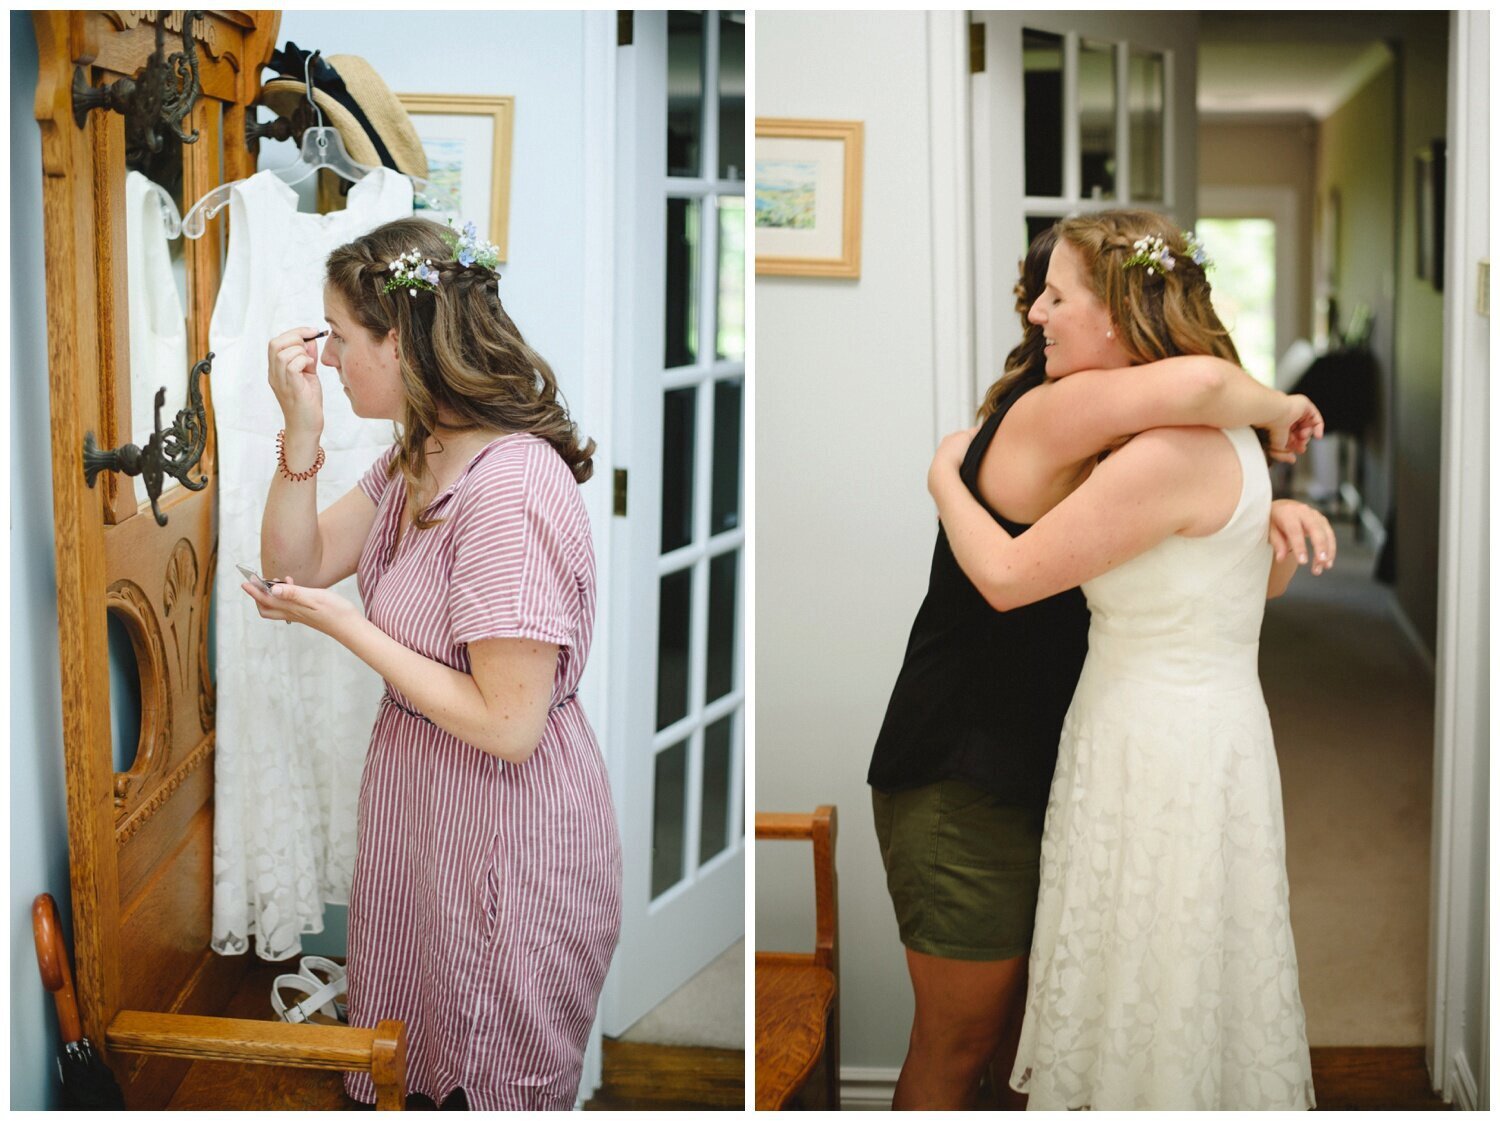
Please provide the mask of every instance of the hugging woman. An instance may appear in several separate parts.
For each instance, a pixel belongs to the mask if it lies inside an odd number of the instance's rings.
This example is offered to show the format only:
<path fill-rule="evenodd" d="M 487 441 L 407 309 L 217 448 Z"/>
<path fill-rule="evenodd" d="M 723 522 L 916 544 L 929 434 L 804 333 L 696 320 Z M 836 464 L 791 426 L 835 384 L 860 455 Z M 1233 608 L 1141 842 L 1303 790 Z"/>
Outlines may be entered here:
<path fill-rule="evenodd" d="M 1036 601 L 999 612 L 959 565 L 944 521 L 935 546 L 929 589 L 917 616 L 870 766 L 876 826 L 915 997 L 911 1043 L 893 1101 L 895 1108 L 961 1108 L 973 1102 L 983 1070 L 994 1061 L 996 1087 L 1006 1086 L 1021 1027 L 1040 877 L 1043 821 L 1064 721 L 1088 651 L 1089 613 L 1080 590 L 1063 584 Z M 1321 423 L 1310 402 L 1265 388 L 1239 369 L 1226 336 L 1181 338 L 1165 323 L 1144 355 L 1124 349 L 1125 334 L 1105 308 L 1091 263 L 1070 239 L 1126 238 L 1126 245 L 1168 226 L 1157 215 L 1111 212 L 1071 220 L 1041 234 L 1029 251 L 1015 295 L 1026 334 L 985 399 L 979 431 L 961 441 L 962 464 L 954 472 L 990 524 L 1015 539 L 1088 478 L 1102 455 L 1145 430 L 1169 426 L 1262 427 L 1280 457 L 1299 451 Z M 1309 555 L 1304 538 L 1314 543 L 1314 572 L 1332 563 L 1334 539 L 1325 518 L 1298 503 L 1274 503 L 1267 514 L 1281 574 Z M 1025 1096 L 1009 1093 L 1005 1104 L 1020 1108 Z"/>

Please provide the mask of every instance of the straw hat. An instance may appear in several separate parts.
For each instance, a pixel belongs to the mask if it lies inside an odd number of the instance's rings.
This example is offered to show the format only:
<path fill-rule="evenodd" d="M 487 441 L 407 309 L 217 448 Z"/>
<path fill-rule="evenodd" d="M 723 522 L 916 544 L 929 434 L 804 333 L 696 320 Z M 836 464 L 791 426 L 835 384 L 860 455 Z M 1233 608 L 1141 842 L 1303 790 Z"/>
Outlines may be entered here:
<path fill-rule="evenodd" d="M 429 166 L 418 135 L 401 103 L 369 63 L 357 55 L 334 55 L 321 59 L 322 65 L 315 68 L 313 96 L 327 123 L 338 130 L 352 159 L 361 164 L 390 167 L 404 174 L 427 178 Z M 306 101 L 306 83 L 298 77 L 278 77 L 264 83 L 259 102 L 281 117 L 291 117 Z"/>

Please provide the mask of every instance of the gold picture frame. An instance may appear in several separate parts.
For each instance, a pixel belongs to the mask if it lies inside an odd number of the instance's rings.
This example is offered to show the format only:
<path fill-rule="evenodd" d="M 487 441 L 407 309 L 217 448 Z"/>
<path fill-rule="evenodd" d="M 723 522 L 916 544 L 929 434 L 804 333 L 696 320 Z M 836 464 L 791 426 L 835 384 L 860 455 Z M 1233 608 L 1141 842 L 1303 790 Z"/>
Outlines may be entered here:
<path fill-rule="evenodd" d="M 481 236 L 498 247 L 501 260 L 509 260 L 508 240 L 514 112 L 514 96 L 406 93 L 396 95 L 413 122 L 428 158 L 430 182 L 453 193 L 465 218 L 475 221 Z M 487 205 L 481 209 L 465 201 L 465 194 L 487 196 Z M 486 128 L 483 118 L 492 122 Z"/>
<path fill-rule="evenodd" d="M 856 279 L 860 274 L 863 137 L 863 122 L 780 118 L 757 118 L 755 132 L 755 274 Z"/>

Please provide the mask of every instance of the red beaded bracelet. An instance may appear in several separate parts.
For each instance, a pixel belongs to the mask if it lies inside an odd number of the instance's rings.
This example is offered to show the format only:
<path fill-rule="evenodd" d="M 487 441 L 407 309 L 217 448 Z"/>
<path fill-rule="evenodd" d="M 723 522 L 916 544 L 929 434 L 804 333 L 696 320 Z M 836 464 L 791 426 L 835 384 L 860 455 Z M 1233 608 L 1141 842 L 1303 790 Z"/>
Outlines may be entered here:
<path fill-rule="evenodd" d="M 290 481 L 297 482 L 308 480 L 315 476 L 324 464 L 325 460 L 325 453 L 323 448 L 319 445 L 315 461 L 309 469 L 301 472 L 291 472 L 285 459 L 285 428 L 278 432 L 276 443 L 278 464 L 281 475 Z"/>

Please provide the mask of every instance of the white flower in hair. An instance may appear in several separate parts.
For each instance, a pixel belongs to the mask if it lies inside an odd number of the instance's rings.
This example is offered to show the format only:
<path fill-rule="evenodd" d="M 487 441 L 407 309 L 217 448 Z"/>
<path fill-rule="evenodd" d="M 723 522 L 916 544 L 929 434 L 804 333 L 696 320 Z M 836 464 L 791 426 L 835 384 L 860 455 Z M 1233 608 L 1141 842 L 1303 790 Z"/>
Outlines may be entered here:
<path fill-rule="evenodd" d="M 1133 247 L 1135 252 L 1125 260 L 1122 267 L 1126 269 L 1145 265 L 1148 275 L 1155 275 L 1157 271 L 1168 272 L 1174 270 L 1176 262 L 1163 238 L 1158 235 L 1148 235 L 1137 240 Z"/>
<path fill-rule="evenodd" d="M 410 296 L 415 298 L 418 290 L 436 291 L 441 279 L 441 274 L 432 264 L 431 259 L 422 258 L 419 251 L 414 248 L 387 265 L 393 277 L 384 285 L 382 292 L 388 293 L 401 288 L 407 288 Z"/>

